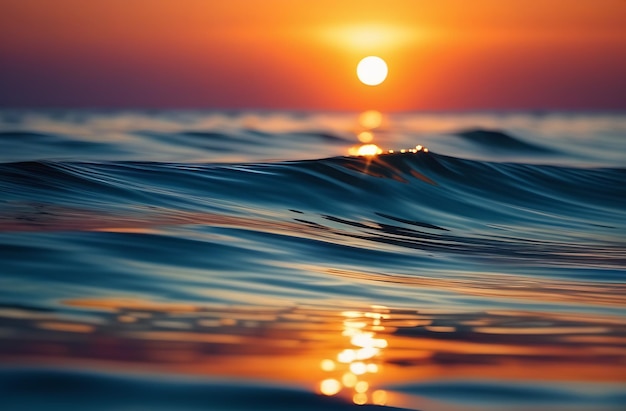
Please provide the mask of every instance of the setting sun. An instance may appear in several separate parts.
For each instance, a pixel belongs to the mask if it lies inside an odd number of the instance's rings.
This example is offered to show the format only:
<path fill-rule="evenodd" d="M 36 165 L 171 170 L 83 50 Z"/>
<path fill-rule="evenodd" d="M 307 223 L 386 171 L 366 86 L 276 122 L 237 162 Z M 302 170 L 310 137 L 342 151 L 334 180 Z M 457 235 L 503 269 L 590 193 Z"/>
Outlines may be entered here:
<path fill-rule="evenodd" d="M 364 58 L 358 63 L 357 70 L 357 75 L 360 81 L 366 85 L 375 86 L 381 84 L 386 79 L 388 72 L 387 64 L 384 60 L 376 56 L 369 56 Z"/>

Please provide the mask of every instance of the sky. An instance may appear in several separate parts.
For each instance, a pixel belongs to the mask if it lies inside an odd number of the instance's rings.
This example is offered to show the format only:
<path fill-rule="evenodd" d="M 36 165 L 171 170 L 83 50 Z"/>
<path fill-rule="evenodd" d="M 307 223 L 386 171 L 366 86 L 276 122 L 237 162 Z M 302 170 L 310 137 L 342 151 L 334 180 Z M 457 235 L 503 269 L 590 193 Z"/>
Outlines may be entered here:
<path fill-rule="evenodd" d="M 223 0 L 0 0 L 0 107 L 206 108 L 227 109 L 356 110 L 375 109 L 387 111 L 442 110 L 626 110 L 626 0 L 377 0 Z M 387 80 L 379 86 L 365 86 L 356 77 L 356 64 L 367 55 L 379 55 L 390 66 Z"/>

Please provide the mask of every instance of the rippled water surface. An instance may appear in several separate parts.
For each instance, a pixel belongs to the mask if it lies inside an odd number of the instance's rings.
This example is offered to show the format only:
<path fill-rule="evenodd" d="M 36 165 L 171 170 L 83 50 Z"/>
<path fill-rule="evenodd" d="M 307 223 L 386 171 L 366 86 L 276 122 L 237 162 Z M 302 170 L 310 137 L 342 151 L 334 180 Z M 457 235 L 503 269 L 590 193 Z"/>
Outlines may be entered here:
<path fill-rule="evenodd" d="M 626 116 L 619 114 L 509 113 L 425 114 L 155 111 L 5 110 L 0 112 L 0 400 L 3 409 L 186 410 L 401 409 L 420 410 L 621 410 L 626 402 Z"/>

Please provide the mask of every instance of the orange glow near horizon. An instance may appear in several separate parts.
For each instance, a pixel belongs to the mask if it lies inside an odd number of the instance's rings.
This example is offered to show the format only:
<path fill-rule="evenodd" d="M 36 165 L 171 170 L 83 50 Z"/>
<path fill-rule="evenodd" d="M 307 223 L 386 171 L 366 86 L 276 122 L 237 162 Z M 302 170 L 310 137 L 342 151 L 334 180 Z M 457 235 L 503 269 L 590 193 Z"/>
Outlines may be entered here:
<path fill-rule="evenodd" d="M 3 64 L 1 105 L 86 105 L 131 106 L 363 110 L 372 107 L 385 111 L 424 109 L 539 108 L 546 106 L 566 108 L 624 107 L 626 59 L 622 51 L 626 48 L 625 3 L 619 0 L 585 1 L 554 0 L 537 4 L 519 1 L 476 0 L 469 9 L 462 0 L 420 3 L 410 0 L 375 1 L 365 0 L 298 2 L 267 0 L 258 8 L 243 0 L 224 2 L 157 0 L 149 2 L 114 0 L 22 0 L 3 2 L 0 18 L 0 54 Z M 363 87 L 353 75 L 355 61 L 366 55 L 378 55 L 393 68 L 393 76 L 376 88 Z"/>
<path fill-rule="evenodd" d="M 403 48 L 426 37 L 425 33 L 420 32 L 414 28 L 393 26 L 394 25 L 356 25 L 354 26 L 340 26 L 321 29 L 318 34 L 319 38 L 330 45 L 354 52 L 359 52 L 364 53 L 392 51 Z"/>

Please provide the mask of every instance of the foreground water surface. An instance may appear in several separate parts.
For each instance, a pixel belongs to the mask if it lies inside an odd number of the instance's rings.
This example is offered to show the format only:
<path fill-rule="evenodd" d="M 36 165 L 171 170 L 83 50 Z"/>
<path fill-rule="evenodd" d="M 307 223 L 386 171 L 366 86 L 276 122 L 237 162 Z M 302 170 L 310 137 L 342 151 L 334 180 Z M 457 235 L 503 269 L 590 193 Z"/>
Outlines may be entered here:
<path fill-rule="evenodd" d="M 621 410 L 626 400 L 626 117 L 618 113 L 525 113 L 413 114 L 171 111 L 5 110 L 0 112 L 0 399 L 2 409 L 121 409 L 232 410 L 323 409 L 497 410 Z"/>

